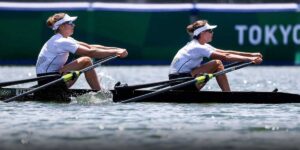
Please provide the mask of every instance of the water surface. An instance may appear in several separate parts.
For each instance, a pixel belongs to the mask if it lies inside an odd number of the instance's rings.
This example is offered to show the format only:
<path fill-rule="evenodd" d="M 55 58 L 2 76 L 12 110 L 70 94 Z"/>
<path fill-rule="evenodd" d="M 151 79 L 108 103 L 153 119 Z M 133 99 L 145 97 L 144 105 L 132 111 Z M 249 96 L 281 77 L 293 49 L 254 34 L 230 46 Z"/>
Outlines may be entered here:
<path fill-rule="evenodd" d="M 0 149 L 128 149 L 253 149 L 299 149 L 300 135 L 300 104 L 198 104 L 144 103 L 131 103 L 125 104 L 113 103 L 109 94 L 91 93 L 72 100 L 71 104 L 65 104 L 30 102 L 16 102 L 6 103 L 0 102 Z M 271 91 L 276 87 L 280 91 L 300 94 L 300 81 L 299 77 L 300 67 L 249 67 L 227 74 L 233 91 Z M 102 76 L 101 83 L 105 89 L 111 89 L 117 81 L 130 84 L 138 84 L 166 80 L 168 72 L 168 66 L 125 66 L 119 67 L 113 66 L 97 68 L 98 75 Z M 0 81 L 14 80 L 35 77 L 34 67 L 30 66 L 25 67 L 7 66 L 1 66 L 0 71 L 5 73 L 0 74 Z M 72 88 L 88 88 L 83 75 Z M 211 80 L 203 90 L 219 90 L 215 80 Z M 28 87 L 35 84 L 18 85 L 17 87 Z"/>

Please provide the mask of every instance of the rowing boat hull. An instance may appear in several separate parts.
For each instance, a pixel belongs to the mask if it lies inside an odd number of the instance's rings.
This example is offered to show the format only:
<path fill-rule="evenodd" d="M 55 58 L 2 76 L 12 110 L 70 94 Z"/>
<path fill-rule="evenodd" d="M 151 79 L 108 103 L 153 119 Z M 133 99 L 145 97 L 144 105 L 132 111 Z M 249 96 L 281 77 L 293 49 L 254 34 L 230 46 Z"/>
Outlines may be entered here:
<path fill-rule="evenodd" d="M 188 91 L 169 91 L 158 95 L 138 101 L 139 102 L 151 102 L 174 103 L 263 103 L 267 104 L 282 103 L 300 103 L 300 95 L 296 94 L 277 92 L 249 92 L 241 91 L 229 92 L 207 91 L 196 92 Z M 123 90 L 111 90 L 113 97 L 113 102 L 119 102 L 138 96 L 153 92 L 153 90 L 127 90 L 121 89 Z M 0 88 L 0 101 L 8 98 L 25 92 L 31 89 L 27 88 Z M 20 101 L 40 101 L 63 102 L 70 102 L 70 99 L 58 100 L 53 99 L 51 100 L 42 100 L 38 98 L 33 94 L 30 94 L 19 100 Z M 93 91 L 94 90 L 82 89 L 72 89 L 70 91 L 72 97 L 76 97 Z"/>
<path fill-rule="evenodd" d="M 277 92 L 244 92 L 240 91 L 230 92 L 206 91 L 197 92 L 187 91 L 169 91 L 158 95 L 138 101 L 139 102 L 153 102 L 176 103 L 264 103 L 268 104 L 273 103 L 300 103 L 300 95 L 287 93 Z M 120 102 L 127 99 L 146 94 L 154 91 L 148 90 L 137 90 L 133 91 L 112 91 L 114 96 L 113 97 L 114 102 Z"/>
<path fill-rule="evenodd" d="M 71 97 L 63 97 L 65 98 L 56 99 L 52 97 L 54 96 L 49 97 L 45 96 L 41 98 L 33 93 L 27 95 L 21 98 L 16 99 L 16 101 L 34 101 L 51 102 L 68 103 L 72 100 L 69 98 L 72 97 L 76 97 L 87 93 L 94 92 L 95 92 L 94 90 L 86 89 L 71 89 L 69 94 L 68 95 Z M 21 94 L 30 90 L 33 90 L 30 88 L 0 88 L 0 100 L 4 100 L 11 97 Z M 45 95 L 57 95 L 60 93 L 55 93 L 47 92 L 49 93 L 45 93 Z"/>

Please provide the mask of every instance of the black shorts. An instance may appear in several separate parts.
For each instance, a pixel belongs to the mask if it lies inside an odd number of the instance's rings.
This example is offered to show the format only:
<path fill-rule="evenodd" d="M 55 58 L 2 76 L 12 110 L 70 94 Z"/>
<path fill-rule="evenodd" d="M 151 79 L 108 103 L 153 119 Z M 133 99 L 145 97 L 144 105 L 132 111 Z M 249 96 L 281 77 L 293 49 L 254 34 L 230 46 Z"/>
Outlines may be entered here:
<path fill-rule="evenodd" d="M 169 80 L 174 79 L 186 77 L 191 77 L 193 76 L 189 73 L 178 73 L 174 74 L 169 74 Z M 192 84 L 178 89 L 176 90 L 194 91 L 199 91 L 195 84 Z M 172 84 L 170 85 L 175 85 L 179 83 L 174 83 L 176 84 Z"/>
<path fill-rule="evenodd" d="M 67 100 L 69 101 L 70 94 L 69 90 L 67 86 L 64 82 L 60 82 L 46 88 L 36 92 L 35 93 L 36 98 L 40 100 L 47 100 L 56 101 Z M 38 87 L 53 81 L 58 79 L 62 77 L 61 76 L 58 72 L 55 72 L 51 73 L 37 74 L 37 78 L 38 77 L 49 75 L 57 75 L 50 78 L 38 81 Z"/>

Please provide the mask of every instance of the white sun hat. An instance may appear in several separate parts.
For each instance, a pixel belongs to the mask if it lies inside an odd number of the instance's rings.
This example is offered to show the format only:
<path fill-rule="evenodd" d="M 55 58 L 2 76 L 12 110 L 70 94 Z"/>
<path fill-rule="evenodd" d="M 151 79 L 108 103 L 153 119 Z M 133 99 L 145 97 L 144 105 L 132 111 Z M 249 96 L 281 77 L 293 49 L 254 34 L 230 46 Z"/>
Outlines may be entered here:
<path fill-rule="evenodd" d="M 217 27 L 217 25 L 209 25 L 207 22 L 203 27 L 197 28 L 199 29 L 194 30 L 193 34 L 194 36 L 198 36 L 201 32 L 211 29 L 213 29 Z"/>
<path fill-rule="evenodd" d="M 57 30 L 59 26 L 66 22 L 71 21 L 71 22 L 76 20 L 77 18 L 77 16 L 71 17 L 67 14 L 65 14 L 64 18 L 63 18 L 55 23 L 52 28 L 53 30 Z"/>

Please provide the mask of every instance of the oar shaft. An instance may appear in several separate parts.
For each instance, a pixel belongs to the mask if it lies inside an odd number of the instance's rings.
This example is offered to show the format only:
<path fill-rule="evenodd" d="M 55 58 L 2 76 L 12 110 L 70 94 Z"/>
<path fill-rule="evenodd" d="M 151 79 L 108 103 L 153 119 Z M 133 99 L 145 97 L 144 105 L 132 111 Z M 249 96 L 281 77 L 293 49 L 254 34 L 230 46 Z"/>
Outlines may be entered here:
<path fill-rule="evenodd" d="M 231 63 L 224 66 L 224 68 L 228 68 L 231 67 L 242 64 L 243 63 L 245 62 L 233 62 L 235 63 Z"/>
<path fill-rule="evenodd" d="M 242 64 L 244 62 L 235 62 L 224 66 L 224 68 L 227 68 L 225 69 L 232 67 Z M 178 81 L 184 82 L 184 80 L 183 78 L 177 78 L 179 79 L 174 79 L 176 80 L 170 83 L 174 83 Z M 159 87 L 155 88 L 156 89 L 160 89 L 168 86 L 170 85 L 167 84 L 163 85 Z M 187 78 L 185 80 L 190 80 L 195 78 L 192 77 L 184 77 Z M 210 77 L 210 76 L 207 77 L 203 79 L 205 80 L 207 78 L 209 81 Z"/>
<path fill-rule="evenodd" d="M 243 63 L 239 65 L 235 66 L 225 69 L 222 71 L 217 72 L 213 74 L 214 77 L 219 75 L 227 73 L 232 71 L 237 70 L 244 67 L 248 66 L 255 63 L 251 62 L 245 62 L 247 63 Z"/>
<path fill-rule="evenodd" d="M 156 91 L 132 98 L 122 101 L 120 102 L 124 103 L 140 101 L 140 100 L 145 99 L 150 97 L 155 96 L 168 91 L 170 90 L 174 90 L 179 88 L 187 86 L 191 84 L 202 83 L 210 79 L 219 75 L 221 75 L 229 72 L 232 71 L 242 68 L 251 64 L 253 64 L 253 62 L 247 62 L 249 63 L 244 63 L 240 65 L 231 67 L 213 74 L 208 74 L 200 76 L 192 80 L 169 87 L 163 88 Z"/>
<path fill-rule="evenodd" d="M 124 103 L 133 102 L 148 98 L 168 91 L 171 89 L 168 87 L 166 88 L 160 89 L 154 92 L 148 93 L 144 95 L 139 96 L 129 99 L 122 101 L 120 102 Z M 172 86 L 172 89 L 177 89 L 191 84 L 196 83 L 197 80 L 194 79 L 183 83 Z"/>
<path fill-rule="evenodd" d="M 97 61 L 92 65 L 81 70 L 78 72 L 84 73 L 82 72 L 86 72 L 99 66 L 103 63 L 116 58 L 119 56 L 114 55 L 113 56 L 109 56 L 103 59 Z"/>
<path fill-rule="evenodd" d="M 194 79 L 194 77 L 181 77 L 183 78 L 178 78 L 165 81 L 158 82 L 146 84 L 136 85 L 128 86 L 125 88 L 132 89 L 136 89 L 150 87 L 164 84 L 168 84 L 166 85 L 161 86 L 164 87 L 169 86 L 167 85 L 173 83 L 178 82 L 183 82 L 185 81 Z M 223 66 L 226 68 L 228 68 L 236 66 L 241 64 L 244 62 L 236 62 Z"/>
<path fill-rule="evenodd" d="M 132 90 L 137 89 L 151 87 L 160 85 L 165 84 L 172 84 L 170 83 L 185 81 L 195 79 L 192 77 L 181 77 L 183 78 L 172 79 L 170 80 L 157 82 L 144 84 L 137 85 L 133 85 L 124 87 L 124 88 Z M 120 88 L 122 88 L 121 86 Z"/>
<path fill-rule="evenodd" d="M 25 83 L 29 82 L 38 81 L 39 81 L 52 78 L 55 77 L 59 77 L 59 75 L 46 75 L 48 76 L 44 76 L 32 78 L 22 80 L 10 81 L 0 83 L 0 87 L 3 87 L 13 85 Z"/>

